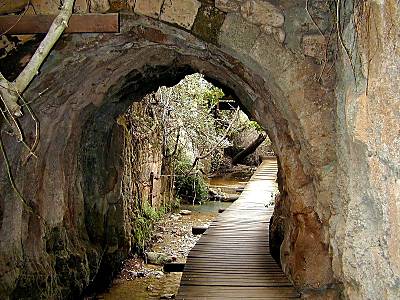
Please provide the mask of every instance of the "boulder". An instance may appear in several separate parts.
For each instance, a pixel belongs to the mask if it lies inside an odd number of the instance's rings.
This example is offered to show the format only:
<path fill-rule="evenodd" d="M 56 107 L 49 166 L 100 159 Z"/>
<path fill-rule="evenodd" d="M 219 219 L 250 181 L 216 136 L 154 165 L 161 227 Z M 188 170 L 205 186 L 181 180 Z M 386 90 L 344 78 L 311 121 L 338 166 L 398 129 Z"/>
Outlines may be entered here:
<path fill-rule="evenodd" d="M 146 252 L 146 255 L 147 263 L 152 264 L 159 265 L 163 265 L 163 264 L 172 262 L 173 260 L 171 256 L 164 253 L 152 252 Z"/>
<path fill-rule="evenodd" d="M 180 215 L 185 215 L 183 216 L 187 215 L 191 215 L 192 212 L 189 210 L 180 210 L 179 214 L 180 212 Z"/>

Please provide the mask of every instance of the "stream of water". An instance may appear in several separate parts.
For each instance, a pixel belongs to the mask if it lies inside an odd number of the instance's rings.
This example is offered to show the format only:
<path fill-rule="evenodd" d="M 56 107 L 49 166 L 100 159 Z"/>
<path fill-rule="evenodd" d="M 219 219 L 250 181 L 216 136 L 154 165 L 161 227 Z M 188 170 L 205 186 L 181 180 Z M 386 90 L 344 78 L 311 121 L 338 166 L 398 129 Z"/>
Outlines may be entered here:
<path fill-rule="evenodd" d="M 126 261 L 121 272 L 114 281 L 109 291 L 103 294 L 97 295 L 95 299 L 120 300 L 160 299 L 162 295 L 169 295 L 176 294 L 178 290 L 182 273 L 163 273 L 162 266 L 145 264 L 142 258 L 136 257 Z M 218 214 L 218 210 L 222 208 L 226 208 L 232 203 L 215 201 L 208 201 L 198 205 L 183 204 L 179 209 L 189 210 L 193 213 L 189 215 L 180 215 L 177 213 L 168 214 L 156 225 L 154 234 L 156 238 L 154 243 L 151 247 L 150 251 L 162 252 L 170 254 L 176 257 L 176 261 L 185 262 L 187 254 L 200 237 L 192 235 L 191 230 L 192 226 L 206 225 L 212 222 Z M 237 194 L 236 189 L 242 187 L 247 183 L 242 179 L 238 179 L 217 177 L 210 179 L 209 183 L 210 187 L 226 194 Z"/>

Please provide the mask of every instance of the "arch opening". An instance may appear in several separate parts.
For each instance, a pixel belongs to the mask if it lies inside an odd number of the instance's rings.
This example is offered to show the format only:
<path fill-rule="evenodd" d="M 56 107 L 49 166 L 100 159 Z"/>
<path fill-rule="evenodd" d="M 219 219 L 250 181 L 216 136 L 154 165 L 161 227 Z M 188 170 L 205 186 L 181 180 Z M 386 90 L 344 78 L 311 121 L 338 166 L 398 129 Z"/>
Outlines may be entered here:
<path fill-rule="evenodd" d="M 32 107 L 39 115 L 42 130 L 38 161 L 19 165 L 16 174 L 23 191 L 45 219 L 44 225 L 39 218 L 20 213 L 13 224 L 3 225 L 2 230 L 27 224 L 28 232 L 16 232 L 5 251 L 18 248 L 15 264 L 30 259 L 51 272 L 60 288 L 67 288 L 70 295 L 79 295 L 82 289 L 95 283 L 102 285 L 110 278 L 97 276 L 100 267 L 103 274 L 113 275 L 113 268 L 129 251 L 126 233 L 124 205 L 119 200 L 121 138 L 116 127 L 115 119 L 134 102 L 163 85 L 172 86 L 188 74 L 198 72 L 227 89 L 235 95 L 247 112 L 265 128 L 280 159 L 280 187 L 287 219 L 282 226 L 284 234 L 280 251 L 283 269 L 300 288 L 318 288 L 330 286 L 333 281 L 330 258 L 328 252 L 329 243 L 324 232 L 329 212 L 325 215 L 319 211 L 317 197 L 330 197 L 319 193 L 325 192 L 322 166 L 329 165 L 332 155 L 329 151 L 328 137 L 325 145 L 316 144 L 310 131 L 312 126 L 304 123 L 293 104 L 286 97 L 287 92 L 280 94 L 277 82 L 280 75 L 276 70 L 267 75 L 251 62 L 239 60 L 211 44 L 207 44 L 188 33 L 164 24 L 156 24 L 145 19 L 128 19 L 124 20 L 124 32 L 119 35 L 105 35 L 74 38 L 53 54 L 43 67 L 42 73 L 29 89 L 28 94 L 34 96 L 51 86 Z M 14 209 L 11 205 L 21 206 L 11 192 L 3 202 L 3 219 Z M 16 151 L 11 141 L 5 140 L 6 147 L 15 159 L 23 150 Z M 24 274 L 9 274 L 11 283 L 17 279 L 31 286 Z M 304 263 L 320 270 L 316 275 L 312 268 L 303 270 Z M 29 245 L 22 250 L 17 244 L 20 239 Z M 33 131 L 32 124 L 23 124 L 28 133 Z M 291 98 L 305 97 L 294 90 Z M 26 235 L 35 227 L 39 228 L 33 236 Z M 30 179 L 19 175 L 23 172 L 31 175 Z M 72 261 L 79 262 L 79 267 L 71 267 Z M 18 292 L 22 294 L 27 292 L 19 285 Z M 318 149 L 324 153 L 313 157 Z M 27 274 L 39 271 L 33 267 Z M 52 288 L 44 281 L 45 288 Z M 69 270 L 67 275 L 60 270 Z"/>

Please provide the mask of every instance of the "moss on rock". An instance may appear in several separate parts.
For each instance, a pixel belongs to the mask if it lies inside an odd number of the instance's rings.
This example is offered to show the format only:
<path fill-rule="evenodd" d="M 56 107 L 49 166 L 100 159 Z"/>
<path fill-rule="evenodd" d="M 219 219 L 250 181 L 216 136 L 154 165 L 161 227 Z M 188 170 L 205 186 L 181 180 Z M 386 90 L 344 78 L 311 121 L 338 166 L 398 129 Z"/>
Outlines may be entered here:
<path fill-rule="evenodd" d="M 205 41 L 210 42 L 217 45 L 218 40 L 218 36 L 223 23 L 225 19 L 225 13 L 208 4 L 202 4 L 199 10 L 194 23 L 192 31 L 193 33 L 201 38 Z"/>

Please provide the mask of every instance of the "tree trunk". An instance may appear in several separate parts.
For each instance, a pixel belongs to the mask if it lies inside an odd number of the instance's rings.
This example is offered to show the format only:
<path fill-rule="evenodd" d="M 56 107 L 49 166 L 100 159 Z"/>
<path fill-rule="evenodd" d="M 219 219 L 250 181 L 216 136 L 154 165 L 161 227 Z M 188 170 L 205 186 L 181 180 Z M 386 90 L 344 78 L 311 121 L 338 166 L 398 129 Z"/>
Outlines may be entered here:
<path fill-rule="evenodd" d="M 266 134 L 265 133 L 261 133 L 256 140 L 253 141 L 250 145 L 240 152 L 233 158 L 232 163 L 233 164 L 235 165 L 243 161 L 247 156 L 251 154 L 263 143 L 266 138 Z"/>

